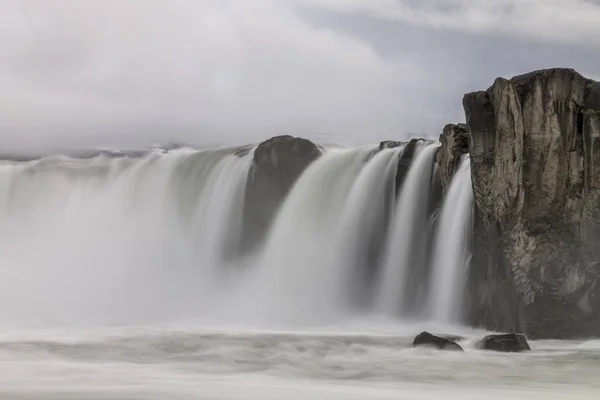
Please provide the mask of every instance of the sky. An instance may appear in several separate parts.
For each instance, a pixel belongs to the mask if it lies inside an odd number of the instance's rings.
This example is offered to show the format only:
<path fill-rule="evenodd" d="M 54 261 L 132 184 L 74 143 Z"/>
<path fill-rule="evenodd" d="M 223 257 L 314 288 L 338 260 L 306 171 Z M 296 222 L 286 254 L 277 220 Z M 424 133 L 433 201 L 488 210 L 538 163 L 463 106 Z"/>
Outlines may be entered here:
<path fill-rule="evenodd" d="M 535 69 L 568 66 L 591 78 L 600 78 L 600 0 L 0 0 L 0 152 L 51 151 L 65 148 L 138 147 L 178 140 L 205 146 L 256 142 L 277 134 L 293 134 L 324 142 L 371 143 L 386 139 L 401 140 L 410 137 L 437 137 L 446 123 L 465 121 L 461 103 L 463 93 L 488 88 L 497 76 L 509 77 Z"/>

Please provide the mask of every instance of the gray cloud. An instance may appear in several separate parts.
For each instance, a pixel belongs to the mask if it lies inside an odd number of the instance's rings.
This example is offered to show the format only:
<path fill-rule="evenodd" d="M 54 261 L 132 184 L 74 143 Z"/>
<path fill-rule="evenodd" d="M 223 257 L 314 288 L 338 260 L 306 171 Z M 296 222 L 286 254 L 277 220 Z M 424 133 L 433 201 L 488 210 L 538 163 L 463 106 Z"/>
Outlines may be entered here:
<path fill-rule="evenodd" d="M 360 14 L 440 30 L 452 30 L 482 35 L 497 34 L 517 37 L 523 40 L 596 46 L 600 44 L 600 4 L 595 0 L 408 0 L 374 0 L 370 1 L 354 0 L 300 0 L 309 5 L 328 8 L 340 12 Z"/>
<path fill-rule="evenodd" d="M 532 69 L 568 65 L 589 76 L 600 73 L 600 5 L 589 1 L 573 0 L 416 1 L 374 0 L 111 0 L 0 0 L 0 147 L 5 150 L 98 146 L 138 146 L 160 141 L 179 140 L 210 144 L 256 141 L 272 134 L 288 132 L 330 141 L 371 142 L 386 138 L 406 138 L 410 133 L 436 136 L 444 123 L 463 119 L 460 101 L 464 92 L 487 87 L 496 76 L 509 76 Z"/>

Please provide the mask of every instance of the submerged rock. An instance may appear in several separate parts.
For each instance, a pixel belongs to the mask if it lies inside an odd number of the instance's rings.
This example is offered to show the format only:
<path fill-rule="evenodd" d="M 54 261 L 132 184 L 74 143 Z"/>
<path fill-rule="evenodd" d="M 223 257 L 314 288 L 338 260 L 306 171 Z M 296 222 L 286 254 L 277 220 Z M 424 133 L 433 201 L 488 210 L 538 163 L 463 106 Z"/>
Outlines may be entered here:
<path fill-rule="evenodd" d="M 530 351 L 531 349 L 525 336 L 521 334 L 510 333 L 512 334 L 494 335 L 489 335 L 479 342 L 478 341 L 477 347 L 481 349 L 502 352 L 519 352 Z"/>
<path fill-rule="evenodd" d="M 253 164 L 248 179 L 245 198 L 242 247 L 246 250 L 253 248 L 262 241 L 271 224 L 278 209 L 294 184 L 307 167 L 322 154 L 321 149 L 314 143 L 307 139 L 285 135 L 271 138 L 259 144 L 255 150 Z"/>
<path fill-rule="evenodd" d="M 463 351 L 462 347 L 453 341 L 442 337 L 436 336 L 428 332 L 423 332 L 416 336 L 413 342 L 413 347 L 431 347 L 436 348 L 440 350 L 444 350 Z"/>

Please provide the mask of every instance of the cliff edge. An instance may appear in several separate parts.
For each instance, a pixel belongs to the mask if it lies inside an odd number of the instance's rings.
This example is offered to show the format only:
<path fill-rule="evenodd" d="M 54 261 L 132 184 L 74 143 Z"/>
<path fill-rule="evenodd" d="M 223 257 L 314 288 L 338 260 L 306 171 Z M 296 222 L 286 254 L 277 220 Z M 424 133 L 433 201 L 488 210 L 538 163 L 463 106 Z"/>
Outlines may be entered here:
<path fill-rule="evenodd" d="M 600 335 L 600 168 L 600 83 L 588 79 L 571 69 L 549 69 L 536 71 L 509 79 L 498 78 L 488 90 L 465 94 L 463 102 L 466 117 L 476 218 L 470 281 L 469 318 L 472 323 L 488 329 L 509 331 L 520 330 L 535 338 L 566 338 Z"/>

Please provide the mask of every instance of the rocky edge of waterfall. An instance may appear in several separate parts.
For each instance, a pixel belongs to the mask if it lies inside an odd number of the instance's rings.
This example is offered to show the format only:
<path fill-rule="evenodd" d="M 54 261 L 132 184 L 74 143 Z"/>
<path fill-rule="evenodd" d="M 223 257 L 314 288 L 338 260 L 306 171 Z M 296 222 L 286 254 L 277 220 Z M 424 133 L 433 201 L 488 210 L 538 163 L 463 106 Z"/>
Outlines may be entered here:
<path fill-rule="evenodd" d="M 497 78 L 487 90 L 465 94 L 463 101 L 466 123 L 445 125 L 441 134 L 434 178 L 445 193 L 463 156 L 469 153 L 474 201 L 474 223 L 464 309 L 466 322 L 473 327 L 505 332 L 521 332 L 532 338 L 568 338 L 600 336 L 600 83 L 586 78 L 572 69 L 557 68 L 535 71 L 509 79 Z M 302 171 L 321 155 L 323 149 L 308 140 L 291 136 L 280 136 L 261 143 L 255 150 L 253 170 L 249 177 L 246 197 L 252 208 L 252 215 L 266 231 L 274 213 Z M 375 151 L 405 145 L 398 161 L 397 188 L 401 187 L 420 139 L 414 139 L 407 143 L 383 141 Z M 263 232 L 253 233 L 255 243 L 260 241 Z M 263 193 L 276 193 L 268 197 Z"/>

